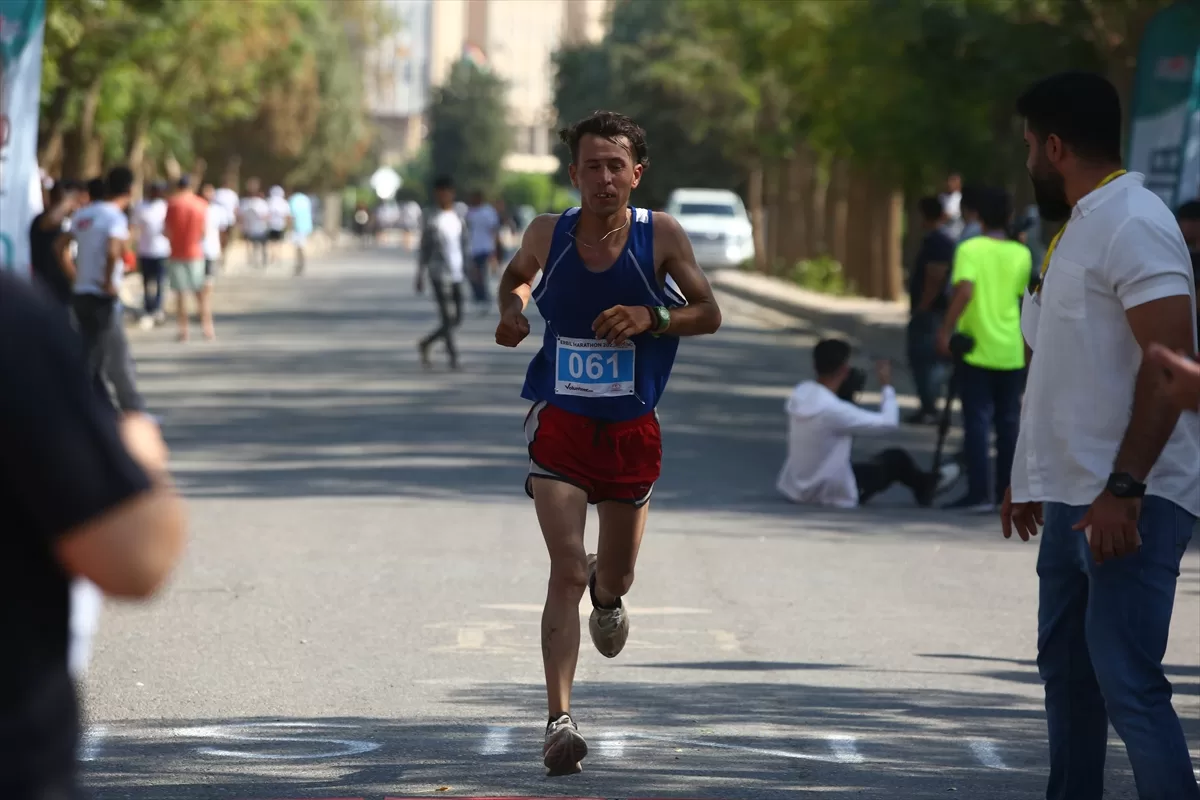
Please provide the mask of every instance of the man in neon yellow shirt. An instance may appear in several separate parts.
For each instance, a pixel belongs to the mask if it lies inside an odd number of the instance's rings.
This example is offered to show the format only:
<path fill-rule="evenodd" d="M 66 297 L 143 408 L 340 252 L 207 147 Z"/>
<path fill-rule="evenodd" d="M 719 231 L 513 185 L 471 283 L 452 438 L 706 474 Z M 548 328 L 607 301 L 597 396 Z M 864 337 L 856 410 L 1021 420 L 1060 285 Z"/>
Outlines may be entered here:
<path fill-rule="evenodd" d="M 957 372 L 964 422 L 964 448 L 969 486 L 965 495 L 946 508 L 991 512 L 1002 498 L 1009 484 L 1020 419 L 1020 403 L 1026 366 L 1024 341 L 1020 325 L 1020 300 L 1031 277 L 1031 253 L 1025 245 L 1008 238 L 1007 228 L 1011 214 L 1011 202 L 1005 191 L 993 189 L 980 191 L 977 203 L 984 234 L 960 243 L 955 252 L 951 278 L 954 294 L 939 335 L 939 350 L 948 355 L 950 335 L 956 330 L 974 340 L 974 347 L 965 357 Z M 997 459 L 993 482 L 989 480 L 990 431 L 995 427 Z"/>

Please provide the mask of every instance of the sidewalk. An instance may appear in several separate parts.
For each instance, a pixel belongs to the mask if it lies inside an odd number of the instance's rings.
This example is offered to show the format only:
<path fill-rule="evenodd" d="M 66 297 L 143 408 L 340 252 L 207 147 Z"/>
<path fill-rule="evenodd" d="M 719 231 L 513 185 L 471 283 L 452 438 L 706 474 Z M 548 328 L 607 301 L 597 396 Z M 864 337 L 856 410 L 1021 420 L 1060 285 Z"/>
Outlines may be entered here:
<path fill-rule="evenodd" d="M 782 280 L 762 275 L 735 270 L 722 270 L 710 273 L 709 278 L 713 287 L 777 312 L 802 319 L 821 335 L 836 335 L 850 339 L 859 352 L 871 358 L 890 358 L 900 370 L 907 362 L 905 339 L 909 312 L 908 300 L 892 302 L 853 297 L 841 297 L 809 291 Z"/>

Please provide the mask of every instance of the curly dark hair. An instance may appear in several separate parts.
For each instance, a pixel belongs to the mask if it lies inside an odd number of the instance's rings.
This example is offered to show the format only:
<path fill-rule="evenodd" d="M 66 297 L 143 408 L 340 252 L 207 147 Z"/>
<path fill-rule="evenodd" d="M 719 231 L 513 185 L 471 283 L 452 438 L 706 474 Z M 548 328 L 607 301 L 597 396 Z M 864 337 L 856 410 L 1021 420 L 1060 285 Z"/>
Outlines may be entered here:
<path fill-rule="evenodd" d="M 639 164 L 645 167 L 649 165 L 649 154 L 644 130 L 629 117 L 612 111 L 599 110 L 559 132 L 560 139 L 569 149 L 574 162 L 578 163 L 580 141 L 584 135 L 593 135 L 614 141 L 621 137 L 628 141 L 635 164 Z"/>

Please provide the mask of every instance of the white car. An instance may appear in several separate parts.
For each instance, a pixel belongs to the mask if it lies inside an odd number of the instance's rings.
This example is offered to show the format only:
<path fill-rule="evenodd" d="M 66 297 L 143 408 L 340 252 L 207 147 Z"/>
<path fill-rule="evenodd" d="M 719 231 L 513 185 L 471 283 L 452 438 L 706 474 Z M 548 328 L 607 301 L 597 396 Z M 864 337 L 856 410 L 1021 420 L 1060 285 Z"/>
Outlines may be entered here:
<path fill-rule="evenodd" d="M 755 253 L 751 224 L 741 198 L 731 190 L 682 188 L 672 191 L 665 211 L 677 219 L 687 234 L 695 252 L 698 264 L 703 268 L 721 268 L 736 267 L 748 260 L 753 260 Z"/>

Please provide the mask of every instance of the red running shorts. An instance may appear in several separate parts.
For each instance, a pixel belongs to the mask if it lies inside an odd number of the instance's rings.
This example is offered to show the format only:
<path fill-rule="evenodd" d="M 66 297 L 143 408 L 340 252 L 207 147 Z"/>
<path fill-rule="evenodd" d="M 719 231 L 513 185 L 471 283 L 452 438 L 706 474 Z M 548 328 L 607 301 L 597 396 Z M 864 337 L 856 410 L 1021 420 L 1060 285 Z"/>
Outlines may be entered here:
<path fill-rule="evenodd" d="M 660 475 L 662 452 L 660 428 L 656 413 L 652 411 L 635 419 L 626 421 L 609 421 L 577 415 L 542 401 L 532 407 L 524 422 L 531 464 L 525 486 L 528 496 L 533 497 L 532 479 L 536 477 L 567 482 L 586 490 L 591 505 L 608 501 L 624 502 L 638 507 L 648 502 L 654 485 Z"/>

